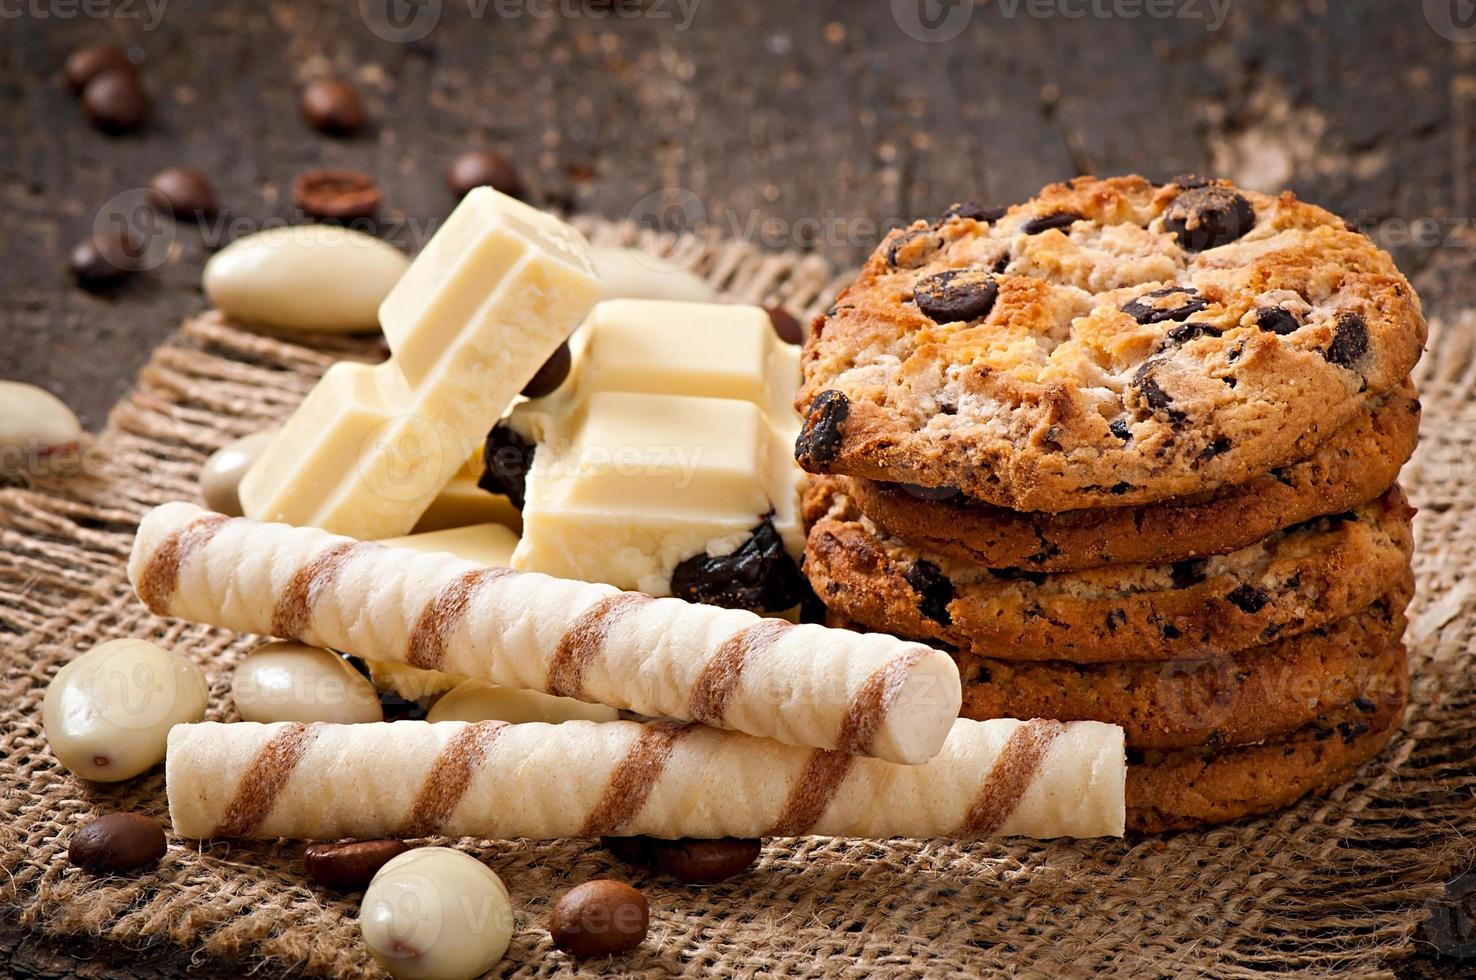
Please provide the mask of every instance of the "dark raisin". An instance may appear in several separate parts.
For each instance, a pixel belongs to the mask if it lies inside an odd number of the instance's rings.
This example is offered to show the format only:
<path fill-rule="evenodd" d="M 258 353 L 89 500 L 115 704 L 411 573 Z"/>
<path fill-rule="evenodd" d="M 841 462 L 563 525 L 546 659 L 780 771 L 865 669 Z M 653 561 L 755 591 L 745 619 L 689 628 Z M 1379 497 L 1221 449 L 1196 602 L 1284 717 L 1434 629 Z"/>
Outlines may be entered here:
<path fill-rule="evenodd" d="M 1302 325 L 1295 315 L 1285 309 L 1278 307 L 1267 307 L 1256 310 L 1256 323 L 1261 330 L 1281 336 L 1289 335 L 1299 329 Z"/>
<path fill-rule="evenodd" d="M 913 229 L 899 232 L 893 236 L 886 249 L 887 262 L 893 268 L 910 269 L 919 267 L 927 263 L 936 251 L 944 245 L 943 239 L 929 229 Z"/>
<path fill-rule="evenodd" d="M 975 320 L 987 316 L 994 305 L 998 295 L 998 285 L 990 274 L 980 269 L 957 269 L 942 272 L 922 279 L 914 287 L 914 297 L 919 310 L 935 322 L 940 323 Z"/>
<path fill-rule="evenodd" d="M 955 203 L 944 212 L 943 221 L 953 217 L 970 219 L 984 223 L 991 223 L 1004 216 L 1008 209 L 1004 206 L 982 205 L 975 202 Z"/>
<path fill-rule="evenodd" d="M 1368 336 L 1366 323 L 1362 315 L 1356 312 L 1349 311 L 1339 314 L 1333 339 L 1324 355 L 1329 362 L 1351 369 L 1368 351 Z"/>
<path fill-rule="evenodd" d="M 713 556 L 703 553 L 680 562 L 673 571 L 671 585 L 672 594 L 688 601 L 757 612 L 778 612 L 800 604 L 809 588 L 794 559 L 788 554 L 769 514 L 754 530 L 750 538 L 741 548 L 727 555 Z"/>
<path fill-rule="evenodd" d="M 938 566 L 926 560 L 918 560 L 911 565 L 905 574 L 906 581 L 920 597 L 919 610 L 925 616 L 943 625 L 950 625 L 953 621 L 948 607 L 954 597 L 954 587 Z"/>
<path fill-rule="evenodd" d="M 1168 340 L 1176 344 L 1183 344 L 1200 337 L 1219 337 L 1222 333 L 1221 329 L 1211 324 L 1192 322 L 1181 324 L 1169 330 L 1167 334 Z"/>
<path fill-rule="evenodd" d="M 813 401 L 795 446 L 795 458 L 803 467 L 812 471 L 821 471 L 835 459 L 843 438 L 843 425 L 849 414 L 849 399 L 839 390 L 827 390 L 821 392 Z"/>
<path fill-rule="evenodd" d="M 1163 227 L 1175 236 L 1182 247 L 1188 251 L 1197 252 L 1222 246 L 1237 240 L 1251 230 L 1256 220 L 1253 206 L 1242 196 L 1227 187 L 1205 186 L 1182 192 L 1166 209 Z"/>
<path fill-rule="evenodd" d="M 1131 441 L 1132 434 L 1129 422 L 1123 418 L 1118 418 L 1113 420 L 1109 424 L 1109 430 L 1118 438 L 1125 442 Z"/>
<path fill-rule="evenodd" d="M 1206 559 L 1200 558 L 1176 562 L 1171 565 L 1171 578 L 1173 587 L 1179 589 L 1186 588 L 1199 584 L 1205 580 Z"/>
<path fill-rule="evenodd" d="M 1182 321 L 1189 316 L 1206 308 L 1208 304 L 1192 287 L 1169 286 L 1144 294 L 1122 306 L 1121 311 L 1131 316 L 1140 324 L 1151 324 L 1168 321 Z M 1151 302 L 1157 300 L 1170 300 L 1174 297 L 1183 297 L 1179 300 L 1161 303 Z"/>
<path fill-rule="evenodd" d="M 1232 441 L 1227 437 L 1222 436 L 1212 441 L 1203 451 L 1200 456 L 1201 459 L 1212 459 L 1229 451 L 1232 446 Z"/>
<path fill-rule="evenodd" d="M 1234 389 L 1238 383 L 1238 379 L 1232 375 L 1227 375 L 1221 379 L 1229 388 Z"/>
<path fill-rule="evenodd" d="M 1271 600 L 1271 595 L 1265 590 L 1249 584 L 1242 584 L 1226 596 L 1226 600 L 1247 614 L 1255 614 L 1265 607 Z"/>
<path fill-rule="evenodd" d="M 1031 219 L 1022 226 L 1023 233 L 1027 235 L 1035 235 L 1051 229 L 1065 229 L 1078 220 L 1084 220 L 1081 214 L 1070 211 L 1058 211 Z"/>
<path fill-rule="evenodd" d="M 527 474 L 532 464 L 536 446 L 506 424 L 498 423 L 489 433 L 483 450 L 484 471 L 478 481 L 479 487 L 491 493 L 505 494 L 520 511 L 525 503 Z"/>

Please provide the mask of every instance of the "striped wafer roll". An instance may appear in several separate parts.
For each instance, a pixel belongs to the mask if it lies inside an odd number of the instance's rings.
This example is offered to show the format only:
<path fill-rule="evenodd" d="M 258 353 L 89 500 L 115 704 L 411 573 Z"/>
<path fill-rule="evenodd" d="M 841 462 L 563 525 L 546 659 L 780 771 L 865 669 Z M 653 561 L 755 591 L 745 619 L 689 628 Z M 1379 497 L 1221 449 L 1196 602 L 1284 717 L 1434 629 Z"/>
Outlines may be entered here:
<path fill-rule="evenodd" d="M 445 555 L 367 544 L 313 529 L 227 518 L 181 502 L 154 509 L 140 524 L 129 566 L 130 579 L 153 612 L 245 632 L 271 635 L 359 655 L 623 708 L 651 717 L 696 721 L 801 746 L 834 749 L 905 763 L 921 763 L 938 752 L 961 705 L 961 685 L 954 661 L 943 652 L 881 634 L 863 634 L 761 618 L 752 614 L 472 563 Z"/>
<path fill-rule="evenodd" d="M 1095 722 L 956 721 L 940 753 L 924 765 L 903 766 L 831 750 L 809 750 L 695 724 L 633 722 L 540 724 L 398 722 L 360 725 L 211 723 L 176 726 L 169 734 L 166 789 L 175 831 L 186 838 L 230 837 L 332 839 L 439 835 L 543 839 L 605 835 L 708 838 L 819 835 L 866 837 L 1103 836 L 1123 834 L 1125 771 L 1123 729 Z"/>

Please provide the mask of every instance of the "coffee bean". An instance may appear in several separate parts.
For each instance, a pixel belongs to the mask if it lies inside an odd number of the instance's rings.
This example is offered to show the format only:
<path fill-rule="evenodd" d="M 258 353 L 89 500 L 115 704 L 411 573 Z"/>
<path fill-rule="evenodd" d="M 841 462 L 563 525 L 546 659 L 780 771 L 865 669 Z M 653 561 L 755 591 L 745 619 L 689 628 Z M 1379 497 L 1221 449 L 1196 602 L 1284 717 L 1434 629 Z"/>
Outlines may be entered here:
<path fill-rule="evenodd" d="M 552 941 L 557 948 L 578 959 L 608 956 L 634 949 L 644 941 L 649 927 L 649 907 L 643 895 L 629 885 L 608 879 L 583 883 L 565 893 L 557 902 L 550 917 L 549 930 Z"/>
<path fill-rule="evenodd" d="M 761 852 L 762 841 L 757 839 L 724 838 L 712 840 L 691 840 L 658 841 L 655 847 L 655 867 L 658 872 L 688 884 L 708 884 L 728 879 L 742 873 L 752 866 Z"/>
<path fill-rule="evenodd" d="M 378 839 L 340 843 L 317 843 L 309 845 L 304 852 L 304 866 L 308 877 L 332 889 L 340 891 L 354 891 L 366 888 L 377 872 L 390 860 L 412 849 L 400 840 Z"/>
<path fill-rule="evenodd" d="M 372 217 L 382 204 L 382 193 L 372 178 L 363 173 L 345 169 L 319 169 L 302 173 L 293 181 L 292 192 L 294 203 L 304 212 L 314 217 L 343 220 Z"/>
<path fill-rule="evenodd" d="M 157 821 L 141 814 L 129 813 L 112 813 L 95 819 L 76 832 L 69 843 L 68 856 L 71 863 L 96 874 L 117 874 L 138 870 L 157 864 L 167 850 L 165 833 Z"/>
<path fill-rule="evenodd" d="M 982 205 L 975 202 L 965 202 L 952 205 L 944 213 L 944 220 L 951 218 L 961 218 L 970 219 L 983 223 L 992 223 L 1005 215 L 1008 209 L 1003 206 Z"/>
<path fill-rule="evenodd" d="M 606 837 L 601 838 L 601 845 L 620 861 L 635 867 L 648 868 L 654 865 L 657 839 L 644 836 L 622 837 Z"/>
<path fill-rule="evenodd" d="M 807 581 L 786 549 L 770 517 L 766 516 L 742 547 L 728 554 L 715 556 L 702 553 L 679 562 L 671 575 L 671 594 L 692 602 L 758 612 L 779 612 L 797 605 L 808 591 Z"/>
<path fill-rule="evenodd" d="M 136 73 L 137 68 L 125 52 L 116 46 L 104 45 L 78 49 L 67 57 L 64 67 L 64 73 L 73 93 L 80 93 L 93 78 L 108 70 L 119 70 Z"/>
<path fill-rule="evenodd" d="M 1140 324 L 1146 325 L 1169 321 L 1181 321 L 1196 312 L 1202 311 L 1209 304 L 1191 287 L 1170 286 L 1144 294 L 1122 306 L 1121 310 L 1131 316 Z"/>
<path fill-rule="evenodd" d="M 521 392 L 523 396 L 530 398 L 539 398 L 551 394 L 559 388 L 567 378 L 572 366 L 572 354 L 567 342 L 563 342 L 524 386 Z"/>
<path fill-rule="evenodd" d="M 1368 352 L 1368 336 L 1366 322 L 1361 314 L 1351 311 L 1345 311 L 1338 315 L 1334 336 L 1324 355 L 1329 362 L 1350 369 Z"/>
<path fill-rule="evenodd" d="M 918 309 L 936 323 L 945 323 L 980 319 L 988 315 L 998 297 L 998 285 L 990 274 L 980 269 L 952 269 L 923 278 L 914 286 L 914 296 Z"/>
<path fill-rule="evenodd" d="M 801 324 L 797 318 L 782 308 L 777 306 L 764 307 L 775 332 L 783 342 L 794 345 L 801 345 L 804 341 L 804 332 Z"/>
<path fill-rule="evenodd" d="M 952 623 L 949 607 L 955 596 L 954 586 L 937 565 L 927 560 L 919 560 L 912 563 L 905 574 L 905 580 L 920 597 L 919 610 L 923 615 L 943 625 L 948 625 Z"/>
<path fill-rule="evenodd" d="M 216 209 L 216 200 L 213 188 L 209 180 L 200 170 L 187 167 L 176 167 L 164 170 L 155 176 L 150 183 L 150 196 L 156 207 L 169 211 L 177 217 L 196 217 L 212 214 Z"/>
<path fill-rule="evenodd" d="M 150 100 L 135 71 L 113 68 L 101 72 L 87 82 L 82 94 L 83 106 L 89 118 L 96 127 L 110 134 L 121 134 L 138 129 L 147 118 L 151 107 Z"/>
<path fill-rule="evenodd" d="M 1256 311 L 1257 325 L 1261 330 L 1281 336 L 1288 335 L 1298 330 L 1302 325 L 1291 311 L 1277 307 L 1260 308 Z"/>
<path fill-rule="evenodd" d="M 1244 197 L 1229 188 L 1217 186 L 1206 186 L 1182 192 L 1167 208 L 1163 223 L 1164 229 L 1175 235 L 1181 247 L 1194 253 L 1228 244 L 1239 239 L 1253 228 L 1256 218 L 1253 207 Z"/>
<path fill-rule="evenodd" d="M 102 233 L 93 236 L 77 244 L 72 251 L 69 258 L 70 269 L 80 285 L 88 289 L 105 287 L 117 283 L 134 271 L 140 250 L 123 234 Z"/>
<path fill-rule="evenodd" d="M 355 135 L 365 124 L 365 112 L 360 98 L 356 90 L 345 81 L 329 79 L 313 82 L 303 89 L 300 100 L 300 110 L 303 117 L 314 128 L 326 134 L 345 137 Z"/>
<path fill-rule="evenodd" d="M 796 443 L 795 458 L 805 468 L 813 472 L 822 470 L 832 462 L 837 454 L 843 438 L 843 425 L 849 414 L 849 402 L 844 393 L 836 390 L 825 390 L 814 399 Z"/>
<path fill-rule="evenodd" d="M 476 187 L 489 186 L 502 193 L 515 197 L 521 196 L 522 190 L 518 174 L 506 157 L 488 150 L 473 150 L 460 154 L 449 166 L 446 177 L 448 188 L 459 198 Z"/>
<path fill-rule="evenodd" d="M 527 472 L 531 467 L 536 447 L 515 430 L 499 422 L 489 433 L 483 449 L 484 471 L 478 481 L 479 487 L 491 493 L 506 495 L 520 511 L 525 502 Z"/>
<path fill-rule="evenodd" d="M 1023 233 L 1027 235 L 1035 235 L 1051 229 L 1065 229 L 1078 220 L 1083 220 L 1083 216 L 1078 213 L 1070 211 L 1060 211 L 1037 217 L 1026 222 L 1022 227 Z"/>

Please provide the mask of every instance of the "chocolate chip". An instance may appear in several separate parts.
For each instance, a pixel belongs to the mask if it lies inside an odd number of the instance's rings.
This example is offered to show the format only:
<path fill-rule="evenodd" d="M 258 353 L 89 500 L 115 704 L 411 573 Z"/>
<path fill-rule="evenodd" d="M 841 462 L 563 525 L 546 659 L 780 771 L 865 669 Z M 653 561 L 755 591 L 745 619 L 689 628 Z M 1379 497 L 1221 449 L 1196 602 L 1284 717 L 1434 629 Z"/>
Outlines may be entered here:
<path fill-rule="evenodd" d="M 1298 330 L 1302 325 L 1293 313 L 1280 307 L 1267 307 L 1256 310 L 1256 323 L 1259 329 L 1280 336 L 1286 336 Z"/>
<path fill-rule="evenodd" d="M 1189 251 L 1198 252 L 1222 246 L 1237 240 L 1251 230 L 1255 222 L 1255 212 L 1249 201 L 1231 189 L 1217 186 L 1207 186 L 1182 192 L 1167 208 L 1164 218 L 1164 228 L 1174 234 L 1181 246 Z"/>
<path fill-rule="evenodd" d="M 742 547 L 726 555 L 714 556 L 704 553 L 682 560 L 673 571 L 671 581 L 672 594 L 692 602 L 757 612 L 780 612 L 799 604 L 809 590 L 807 581 L 788 552 L 769 515 L 753 530 L 752 535 Z"/>
<path fill-rule="evenodd" d="M 1221 328 L 1211 324 L 1195 322 L 1191 322 L 1178 325 L 1167 332 L 1166 336 L 1169 341 L 1175 344 L 1183 344 L 1200 337 L 1218 337 L 1222 335 Z"/>
<path fill-rule="evenodd" d="M 988 570 L 993 577 L 1001 581 L 1026 581 L 1038 586 L 1044 585 L 1050 578 L 1046 573 L 1024 569 L 1014 568 L 995 568 Z"/>
<path fill-rule="evenodd" d="M 905 574 L 906 582 L 920 597 L 919 609 L 923 615 L 943 625 L 951 625 L 952 618 L 948 608 L 955 595 L 953 584 L 935 563 L 925 560 L 917 560 L 909 567 Z"/>
<path fill-rule="evenodd" d="M 91 122 L 102 131 L 115 135 L 133 131 L 144 125 L 151 108 L 151 102 L 135 70 L 112 68 L 99 73 L 86 83 L 82 95 L 83 106 Z"/>
<path fill-rule="evenodd" d="M 1207 179 L 1198 176 L 1193 174 L 1182 174 L 1171 179 L 1170 183 L 1176 185 L 1182 190 L 1189 190 L 1196 189 L 1208 186 L 1211 182 Z"/>
<path fill-rule="evenodd" d="M 776 306 L 770 306 L 764 308 L 778 337 L 787 344 L 798 345 L 804 343 L 804 332 L 799 320 L 783 308 Z"/>
<path fill-rule="evenodd" d="M 1118 438 L 1125 442 L 1131 441 L 1132 434 L 1129 422 L 1123 418 L 1118 418 L 1113 420 L 1109 424 L 1109 430 Z"/>
<path fill-rule="evenodd" d="M 1204 449 L 1200 455 L 1200 459 L 1212 459 L 1229 451 L 1232 447 L 1232 441 L 1227 437 L 1222 436 L 1215 439 Z"/>
<path fill-rule="evenodd" d="M 480 149 L 464 152 L 455 158 L 447 169 L 446 179 L 448 187 L 458 198 L 478 187 L 489 186 L 501 193 L 515 197 L 522 196 L 522 185 L 518 174 L 507 157 L 492 151 Z"/>
<path fill-rule="evenodd" d="M 919 310 L 936 323 L 944 323 L 974 320 L 986 317 L 994 305 L 998 295 L 998 286 L 991 274 L 979 269 L 957 269 L 941 272 L 922 279 L 914 287 L 914 297 Z"/>
<path fill-rule="evenodd" d="M 523 388 L 520 393 L 527 398 L 540 398 L 553 393 L 565 382 L 572 368 L 572 354 L 568 343 L 564 342 L 555 350 Z"/>
<path fill-rule="evenodd" d="M 1370 699 L 1364 696 L 1360 696 L 1354 699 L 1353 704 L 1357 709 L 1366 713 L 1375 710 L 1376 704 Z"/>
<path fill-rule="evenodd" d="M 119 874 L 138 870 L 155 865 L 165 854 L 167 847 L 164 831 L 158 821 L 136 813 L 111 813 L 95 819 L 73 834 L 68 847 L 68 856 L 71 863 L 96 874 Z"/>
<path fill-rule="evenodd" d="M 1125 611 L 1118 609 L 1114 609 L 1109 612 L 1106 617 L 1106 625 L 1110 633 L 1114 632 L 1121 626 L 1126 624 L 1127 618 Z"/>
<path fill-rule="evenodd" d="M 64 67 L 64 73 L 73 93 L 80 93 L 93 78 L 108 70 L 119 70 L 136 73 L 136 66 L 122 49 L 112 45 L 104 45 L 78 49 L 67 57 Z"/>
<path fill-rule="evenodd" d="M 489 433 L 483 449 L 484 471 L 479 478 L 478 486 L 491 493 L 505 494 L 520 511 L 525 503 L 527 473 L 531 468 L 536 447 L 508 425 L 500 422 Z"/>
<path fill-rule="evenodd" d="M 644 941 L 649 927 L 649 907 L 643 895 L 629 885 L 609 879 L 586 882 L 573 888 L 560 897 L 552 912 L 549 923 L 550 937 L 557 948 L 579 959 L 608 956 L 633 949 Z"/>
<path fill-rule="evenodd" d="M 1351 744 L 1358 738 L 1370 731 L 1370 727 L 1366 723 L 1345 721 L 1339 723 L 1337 727 L 1345 744 Z"/>
<path fill-rule="evenodd" d="M 1368 352 L 1368 336 L 1366 322 L 1361 314 L 1351 311 L 1339 313 L 1333 339 L 1324 355 L 1329 362 L 1350 369 Z"/>
<path fill-rule="evenodd" d="M 293 181 L 292 194 L 295 205 L 309 215 L 318 218 L 345 220 L 371 217 L 377 212 L 382 202 L 382 193 L 373 179 L 365 173 L 343 169 L 320 169 L 303 172 Z"/>
<path fill-rule="evenodd" d="M 1226 600 L 1247 614 L 1256 614 L 1271 601 L 1271 595 L 1263 589 L 1247 584 L 1242 584 L 1226 596 Z"/>
<path fill-rule="evenodd" d="M 314 81 L 303 89 L 300 100 L 300 110 L 303 117 L 314 128 L 326 134 L 345 137 L 355 135 L 365 124 L 365 113 L 362 102 L 356 90 L 346 82 L 334 79 Z"/>
<path fill-rule="evenodd" d="M 1144 294 L 1121 307 L 1121 311 L 1131 316 L 1140 324 L 1151 324 L 1168 321 L 1182 321 L 1189 316 L 1206 308 L 1208 304 L 1193 287 L 1170 286 Z M 1167 299 L 1182 296 L 1183 301 L 1166 303 L 1154 303 L 1149 301 Z"/>
<path fill-rule="evenodd" d="M 908 229 L 893 235 L 887 246 L 886 253 L 887 264 L 893 268 L 906 269 L 917 268 L 927 263 L 944 244 L 943 239 L 931 230 L 931 229 Z"/>
<path fill-rule="evenodd" d="M 795 456 L 801 466 L 813 472 L 821 471 L 835 459 L 843 438 L 843 426 L 849 414 L 849 400 L 841 391 L 831 389 L 822 392 L 814 399 L 796 443 Z"/>
<path fill-rule="evenodd" d="M 728 879 L 744 872 L 755 863 L 762 849 L 762 841 L 758 839 L 723 838 L 711 840 L 691 840 L 655 841 L 653 846 L 654 868 L 658 872 L 688 884 L 708 884 Z"/>
<path fill-rule="evenodd" d="M 1173 422 L 1182 422 L 1188 417 L 1185 413 L 1172 407 L 1172 398 L 1166 393 L 1152 376 L 1152 372 L 1159 362 L 1155 359 L 1145 362 L 1135 373 L 1132 384 L 1148 407 L 1156 412 L 1162 412 Z"/>
<path fill-rule="evenodd" d="M 1067 228 L 1076 221 L 1083 220 L 1083 216 L 1078 213 L 1070 211 L 1058 211 L 1031 219 L 1024 224 L 1021 229 L 1025 235 L 1035 235 L 1051 229 L 1060 229 Z"/>
<path fill-rule="evenodd" d="M 954 218 L 970 219 L 983 223 L 991 223 L 997 221 L 1006 214 L 1008 209 L 1004 206 L 983 205 L 972 202 L 955 203 L 944 212 L 943 220 Z"/>
<path fill-rule="evenodd" d="M 104 232 L 92 236 L 76 245 L 69 256 L 69 266 L 79 285 L 87 289 L 96 289 L 115 284 L 136 270 L 141 251 L 126 235 Z"/>
<path fill-rule="evenodd" d="M 377 839 L 339 843 L 317 843 L 309 845 L 304 852 L 304 866 L 308 877 L 332 889 L 340 891 L 354 891 L 364 889 L 383 865 L 393 858 L 411 849 L 403 841 L 391 839 Z"/>
<path fill-rule="evenodd" d="M 1178 628 L 1171 624 L 1162 624 L 1160 627 L 1160 632 L 1163 637 L 1170 640 L 1179 638 L 1183 635 Z"/>
<path fill-rule="evenodd" d="M 1170 567 L 1171 580 L 1174 588 L 1178 589 L 1187 588 L 1199 584 L 1205 580 L 1206 559 L 1201 558 L 1185 560 L 1173 563 Z"/>
<path fill-rule="evenodd" d="M 993 680 L 992 673 L 987 666 L 980 664 L 977 668 L 974 675 L 974 681 L 977 683 L 992 683 Z"/>
<path fill-rule="evenodd" d="M 160 172 L 150 182 L 150 197 L 155 206 L 182 218 L 208 215 L 216 211 L 216 197 L 209 179 L 198 169 L 186 167 L 174 167 Z"/>
<path fill-rule="evenodd" d="M 1286 468 L 1280 467 L 1271 470 L 1270 473 L 1276 480 L 1286 486 L 1291 487 L 1295 486 L 1295 482 Z"/>
<path fill-rule="evenodd" d="M 1109 488 L 1109 492 L 1114 495 L 1120 496 L 1125 494 L 1132 489 L 1132 485 L 1124 480 L 1113 485 Z"/>

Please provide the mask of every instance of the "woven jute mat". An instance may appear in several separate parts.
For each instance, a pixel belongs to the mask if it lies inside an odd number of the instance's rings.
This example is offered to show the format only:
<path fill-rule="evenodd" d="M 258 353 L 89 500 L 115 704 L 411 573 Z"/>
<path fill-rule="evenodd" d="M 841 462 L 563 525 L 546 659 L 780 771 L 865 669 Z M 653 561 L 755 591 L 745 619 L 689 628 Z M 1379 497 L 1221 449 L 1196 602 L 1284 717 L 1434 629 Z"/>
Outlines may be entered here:
<path fill-rule="evenodd" d="M 651 937 L 641 949 L 603 967 L 626 975 L 924 976 L 1142 974 L 1380 973 L 1416 947 L 1419 924 L 1434 911 L 1437 926 L 1427 932 L 1453 947 L 1468 938 L 1442 905 L 1445 882 L 1467 870 L 1476 829 L 1476 674 L 1472 664 L 1476 585 L 1466 571 L 1476 562 L 1476 319 L 1437 326 L 1421 371 L 1426 436 L 1404 480 L 1417 506 L 1419 594 L 1412 611 L 1411 648 L 1416 679 L 1403 734 L 1350 782 L 1328 796 L 1256 822 L 1163 838 L 1051 843 L 803 839 L 771 841 L 753 872 L 701 890 L 641 878 L 652 907 Z M 211 452 L 235 438 L 281 422 L 336 357 L 373 358 L 370 343 L 293 341 L 241 332 L 209 313 L 187 323 L 154 354 L 132 394 L 116 407 L 84 478 L 0 491 L 0 758 L 0 897 L 27 925 L 56 934 L 84 933 L 130 944 L 166 939 L 207 953 L 260 960 L 265 976 L 289 970 L 353 977 L 377 975 L 356 928 L 357 903 L 311 886 L 300 872 L 300 844 L 173 843 L 159 870 L 134 879 L 99 879 L 68 865 L 65 851 L 72 831 L 100 812 L 128 809 L 167 817 L 161 772 L 113 787 L 86 785 L 65 772 L 48 753 L 39 716 L 45 687 L 58 668 L 102 639 L 148 637 L 198 661 L 211 677 L 211 719 L 235 720 L 228 692 L 231 667 L 257 641 L 153 617 L 133 595 L 123 571 L 137 519 L 149 506 L 197 496 L 198 470 Z M 624 873 L 595 842 L 460 841 L 506 880 L 517 912 L 517 932 L 501 969 L 514 976 L 547 976 L 575 966 L 552 948 L 544 927 L 554 896 L 577 881 Z M 821 258 L 772 255 L 734 244 L 652 240 L 629 226 L 586 225 L 596 241 L 635 241 L 678 256 L 735 301 L 773 303 L 813 314 L 829 302 L 841 281 Z"/>

